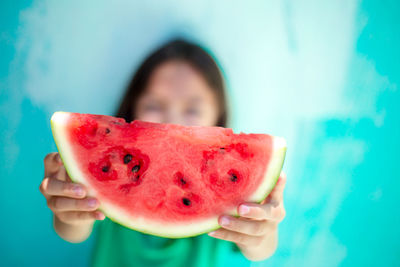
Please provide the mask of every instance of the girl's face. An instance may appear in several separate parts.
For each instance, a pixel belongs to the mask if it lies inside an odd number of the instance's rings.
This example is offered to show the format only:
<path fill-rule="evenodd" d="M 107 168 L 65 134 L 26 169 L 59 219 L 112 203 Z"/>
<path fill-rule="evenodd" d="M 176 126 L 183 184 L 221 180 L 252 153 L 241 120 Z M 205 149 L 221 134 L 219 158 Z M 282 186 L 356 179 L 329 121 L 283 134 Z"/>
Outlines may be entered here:
<path fill-rule="evenodd" d="M 193 68 L 187 63 L 179 61 L 171 61 L 162 64 L 155 69 L 150 77 L 146 90 L 138 100 L 136 108 L 136 119 L 153 122 L 164 123 L 171 123 L 189 126 L 212 126 L 216 125 L 219 113 L 216 94 L 208 85 L 205 79 Z"/>

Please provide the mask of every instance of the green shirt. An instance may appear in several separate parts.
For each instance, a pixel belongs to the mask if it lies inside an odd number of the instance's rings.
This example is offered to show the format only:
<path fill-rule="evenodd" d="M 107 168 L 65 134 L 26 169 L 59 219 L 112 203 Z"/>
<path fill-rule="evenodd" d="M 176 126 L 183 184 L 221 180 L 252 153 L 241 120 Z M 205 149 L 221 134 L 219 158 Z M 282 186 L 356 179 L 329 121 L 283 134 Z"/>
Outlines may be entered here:
<path fill-rule="evenodd" d="M 97 221 L 94 228 L 96 241 L 95 242 L 95 248 L 92 260 L 92 266 L 100 267 L 107 266 L 152 266 L 174 267 L 185 266 L 201 267 L 224 266 L 250 266 L 251 262 L 244 257 L 237 246 L 234 243 L 213 238 L 205 234 L 196 237 L 177 239 L 172 239 L 153 236 L 134 231 L 120 225 L 106 218 L 104 221 Z"/>

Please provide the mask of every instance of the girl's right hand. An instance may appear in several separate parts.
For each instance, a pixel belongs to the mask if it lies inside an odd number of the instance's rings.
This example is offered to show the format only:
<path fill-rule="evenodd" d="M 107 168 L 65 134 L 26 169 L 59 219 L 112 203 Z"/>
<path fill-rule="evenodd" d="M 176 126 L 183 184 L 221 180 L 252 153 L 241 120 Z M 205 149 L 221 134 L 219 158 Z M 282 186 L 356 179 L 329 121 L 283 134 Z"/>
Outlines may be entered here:
<path fill-rule="evenodd" d="M 92 223 L 96 220 L 103 220 L 105 217 L 103 213 L 97 210 L 99 206 L 99 202 L 96 198 L 87 197 L 87 191 L 83 185 L 72 182 L 65 169 L 58 153 L 54 152 L 47 155 L 44 159 L 44 165 L 45 171 L 44 178 L 39 188 L 40 192 L 43 194 L 47 201 L 47 206 L 51 209 L 58 220 L 66 224 L 73 225 L 82 225 Z"/>

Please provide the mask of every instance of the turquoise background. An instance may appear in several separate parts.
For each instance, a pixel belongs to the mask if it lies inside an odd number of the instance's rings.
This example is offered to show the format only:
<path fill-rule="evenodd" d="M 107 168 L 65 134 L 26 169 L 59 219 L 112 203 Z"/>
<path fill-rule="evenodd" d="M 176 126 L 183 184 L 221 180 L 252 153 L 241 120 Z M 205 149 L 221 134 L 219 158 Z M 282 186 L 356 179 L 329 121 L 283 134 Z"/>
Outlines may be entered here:
<path fill-rule="evenodd" d="M 0 2 L 0 211 L 0 258 L 3 266 L 87 266 L 93 239 L 81 244 L 69 244 L 58 238 L 51 226 L 51 214 L 38 190 L 43 174 L 43 156 L 55 149 L 48 120 L 55 110 L 112 114 L 133 71 L 148 52 L 172 36 L 185 36 L 210 48 L 219 60 L 227 79 L 233 119 L 230 124 L 236 131 L 265 132 L 286 137 L 288 144 L 288 153 L 285 168 L 288 178 L 285 199 L 287 216 L 280 226 L 280 242 L 278 252 L 267 261 L 253 264 L 259 266 L 400 266 L 400 215 L 399 210 L 400 152 L 400 1 L 359 1 L 351 0 L 329 1 L 211 1 L 8 1 Z"/>

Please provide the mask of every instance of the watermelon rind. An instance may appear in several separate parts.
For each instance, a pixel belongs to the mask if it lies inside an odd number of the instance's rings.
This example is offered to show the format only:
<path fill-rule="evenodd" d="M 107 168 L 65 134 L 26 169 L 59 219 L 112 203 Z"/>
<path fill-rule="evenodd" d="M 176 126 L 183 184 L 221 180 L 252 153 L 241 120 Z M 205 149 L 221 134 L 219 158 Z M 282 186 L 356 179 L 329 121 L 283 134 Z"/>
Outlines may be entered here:
<path fill-rule="evenodd" d="M 110 219 L 115 222 L 124 226 L 144 233 L 167 238 L 182 238 L 195 236 L 206 233 L 220 228 L 218 221 L 218 216 L 199 221 L 176 223 L 169 223 L 151 220 L 151 218 L 137 217 L 133 218 L 117 206 L 102 199 L 99 209 Z M 88 191 L 88 196 L 96 197 L 98 194 L 96 190 L 90 186 L 90 182 L 86 180 L 84 175 L 77 166 L 79 166 L 70 147 L 65 128 L 69 113 L 60 111 L 54 113 L 51 119 L 51 127 L 56 145 L 67 172 L 73 182 L 80 183 L 86 186 Z M 286 151 L 286 143 L 284 138 L 273 136 L 273 147 L 271 156 L 271 160 L 265 172 L 263 181 L 257 189 L 249 198 L 247 202 L 251 202 L 260 203 L 268 196 L 273 189 L 280 175 L 284 162 Z M 237 207 L 225 213 L 238 217 Z"/>

